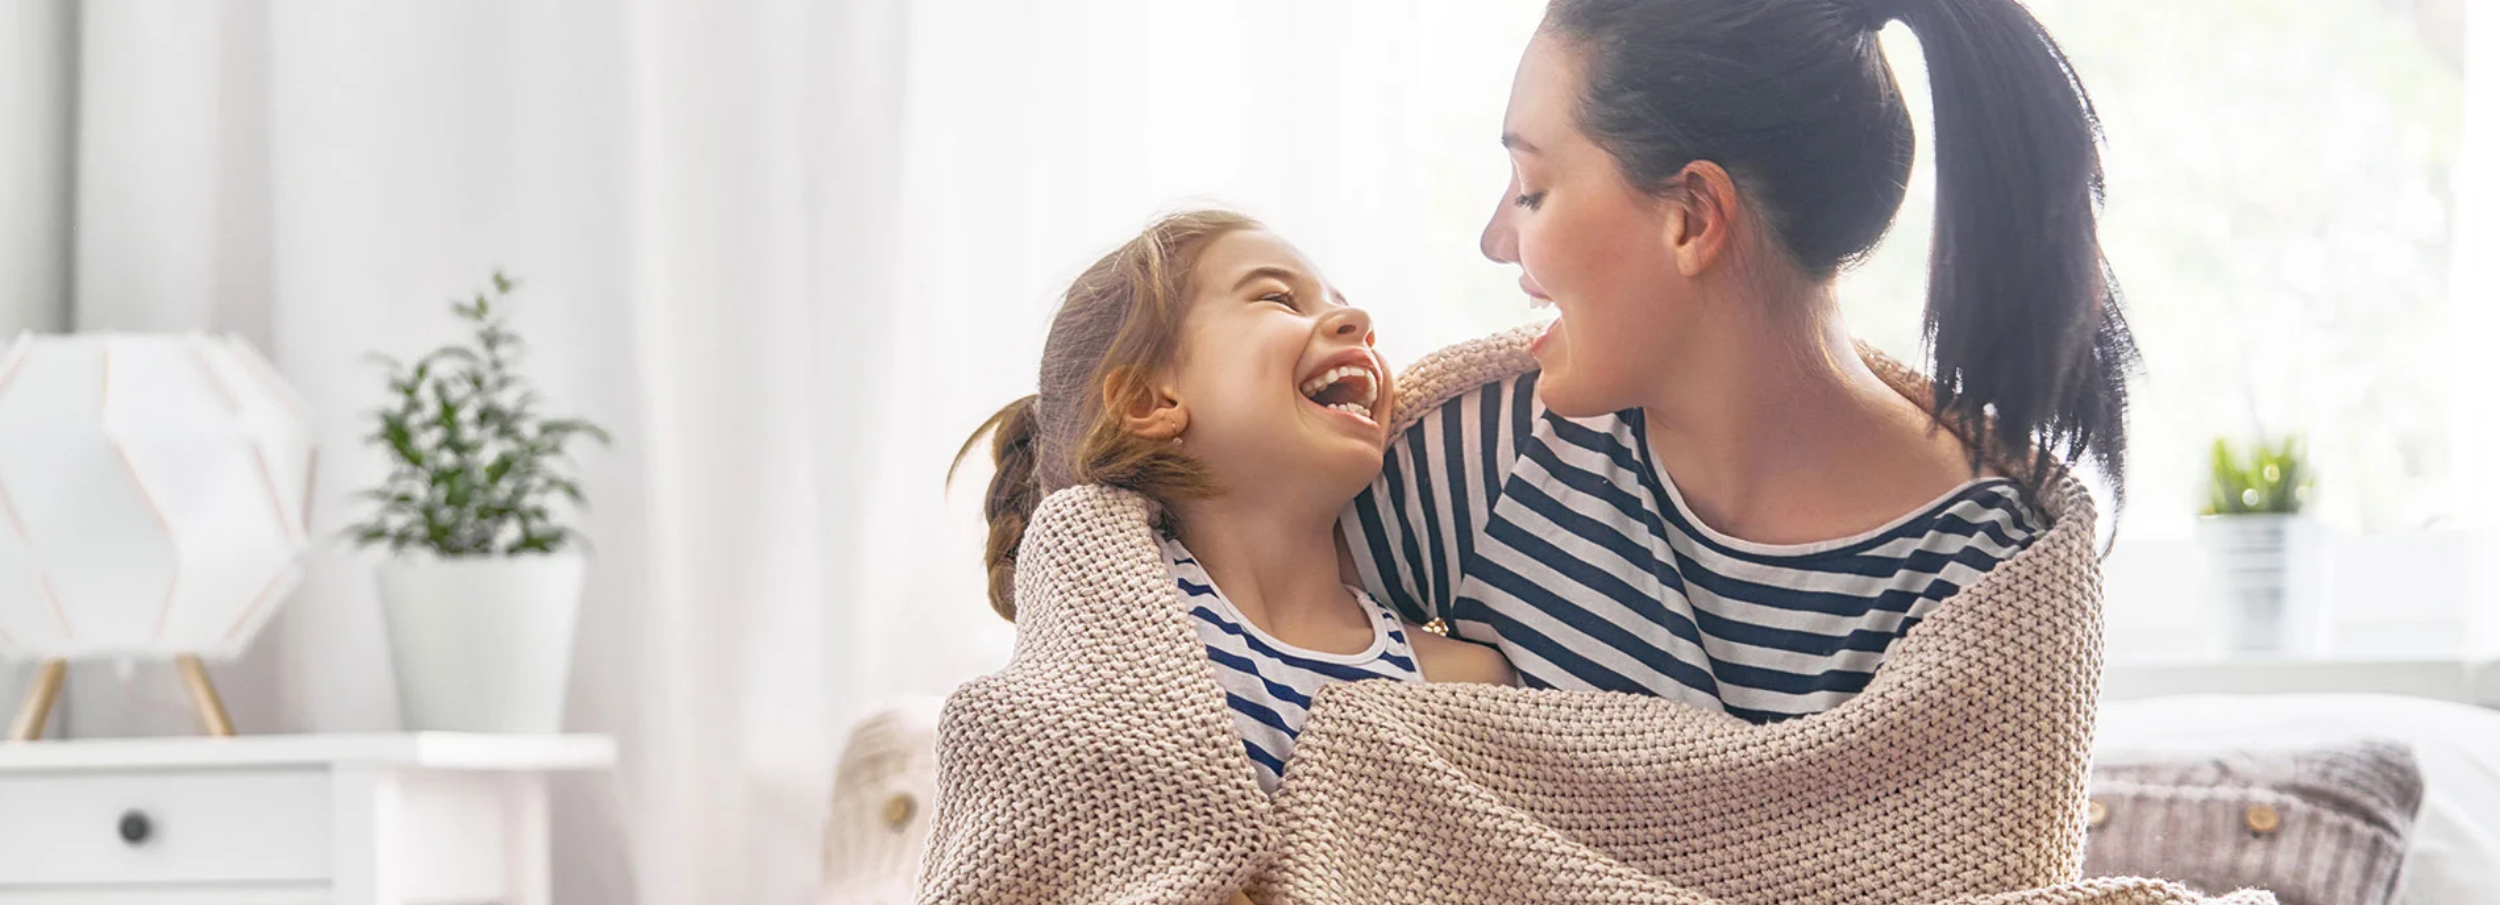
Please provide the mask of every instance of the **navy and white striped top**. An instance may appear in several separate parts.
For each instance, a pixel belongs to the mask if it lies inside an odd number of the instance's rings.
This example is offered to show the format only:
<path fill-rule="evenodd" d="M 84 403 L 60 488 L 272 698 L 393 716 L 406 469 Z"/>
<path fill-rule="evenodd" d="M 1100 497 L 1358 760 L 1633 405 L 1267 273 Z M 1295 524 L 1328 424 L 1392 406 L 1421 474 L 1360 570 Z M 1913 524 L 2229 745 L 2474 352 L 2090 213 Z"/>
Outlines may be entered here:
<path fill-rule="evenodd" d="M 1804 545 L 1760 545 L 1718 533 L 1694 519 L 1669 478 L 1654 466 L 1639 409 L 1583 420 L 1552 415 L 1536 398 L 1534 372 L 1459 395 L 1393 439 L 1381 475 L 1340 517 L 1365 585 L 1411 622 L 1444 618 L 1454 636 L 1498 645 L 1528 687 L 1613 690 L 1662 696 L 1760 723 L 1830 709 L 1864 689 L 1892 644 L 1944 600 L 2025 546 L 2044 529 L 2011 481 L 1977 479 L 1893 523 L 1858 536 Z"/>
<path fill-rule="evenodd" d="M 1337 655 L 1303 649 L 1278 641 L 1242 616 L 1177 539 L 1164 539 L 1163 552 L 1193 617 L 1192 622 L 1213 664 L 1259 784 L 1270 793 L 1275 792 L 1299 731 L 1306 720 L 1311 697 L 1321 686 L 1338 682 L 1377 679 L 1421 682 L 1422 676 L 1408 640 L 1396 617 L 1362 589 L 1351 588 L 1357 601 L 1374 620 L 1374 642 L 1362 652 Z"/>

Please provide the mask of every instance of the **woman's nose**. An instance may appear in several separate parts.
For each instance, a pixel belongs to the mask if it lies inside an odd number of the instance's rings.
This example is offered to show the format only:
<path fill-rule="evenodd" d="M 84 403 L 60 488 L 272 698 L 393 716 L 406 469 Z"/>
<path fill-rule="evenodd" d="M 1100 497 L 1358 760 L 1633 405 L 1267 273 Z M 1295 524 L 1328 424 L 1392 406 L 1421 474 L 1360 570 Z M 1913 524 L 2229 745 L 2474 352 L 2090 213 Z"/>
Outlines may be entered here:
<path fill-rule="evenodd" d="M 1480 249 L 1484 256 L 1497 263 L 1512 264 L 1517 262 L 1516 234 L 1510 222 L 1510 215 L 1516 209 L 1508 200 L 1507 191 L 1503 200 L 1499 201 L 1480 238 Z"/>

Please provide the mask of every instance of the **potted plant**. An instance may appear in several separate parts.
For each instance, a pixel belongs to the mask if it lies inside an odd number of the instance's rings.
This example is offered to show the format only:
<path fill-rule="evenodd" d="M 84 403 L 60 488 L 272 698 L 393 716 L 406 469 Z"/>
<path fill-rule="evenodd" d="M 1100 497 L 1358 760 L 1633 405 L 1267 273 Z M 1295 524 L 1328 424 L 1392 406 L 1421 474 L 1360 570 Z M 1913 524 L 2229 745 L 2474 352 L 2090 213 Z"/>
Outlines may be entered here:
<path fill-rule="evenodd" d="M 608 443 L 608 434 L 587 420 L 542 415 L 539 397 L 515 371 L 524 347 L 505 319 L 504 306 L 517 284 L 498 271 L 491 288 L 451 307 L 475 331 L 470 343 L 443 347 L 409 363 L 375 355 L 387 371 L 388 403 L 373 411 L 370 441 L 391 464 L 386 480 L 361 495 L 375 506 L 371 519 L 349 530 L 359 546 L 388 550 L 377 572 L 405 725 L 412 730 L 547 733 L 559 730 L 586 564 L 563 507 L 585 504 L 568 450 L 580 438 Z"/>
<path fill-rule="evenodd" d="M 2301 515 L 2309 490 L 2309 469 L 2299 437 L 2269 443 L 2261 439 L 2240 450 L 2226 439 L 2215 439 L 2211 454 L 2211 494 L 2198 528 L 2222 604 L 2224 645 L 2238 653 L 2322 653 L 2325 646 L 2324 577 L 2316 523 Z"/>

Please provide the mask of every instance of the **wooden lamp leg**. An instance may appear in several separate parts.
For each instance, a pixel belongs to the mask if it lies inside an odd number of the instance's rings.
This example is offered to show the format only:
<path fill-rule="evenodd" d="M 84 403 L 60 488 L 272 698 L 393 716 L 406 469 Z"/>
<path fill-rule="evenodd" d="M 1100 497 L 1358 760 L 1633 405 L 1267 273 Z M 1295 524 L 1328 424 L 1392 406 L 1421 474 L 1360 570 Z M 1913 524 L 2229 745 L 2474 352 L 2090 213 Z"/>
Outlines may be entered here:
<path fill-rule="evenodd" d="M 30 687 L 10 731 L 9 740 L 13 742 L 35 741 L 41 738 L 62 683 L 66 667 L 64 659 L 46 660 L 39 668 L 35 681 Z"/>
<path fill-rule="evenodd" d="M 207 732 L 210 736 L 229 737 L 235 735 L 230 719 L 198 656 L 190 654 L 183 654 L 176 657 L 176 665 L 192 697 Z"/>

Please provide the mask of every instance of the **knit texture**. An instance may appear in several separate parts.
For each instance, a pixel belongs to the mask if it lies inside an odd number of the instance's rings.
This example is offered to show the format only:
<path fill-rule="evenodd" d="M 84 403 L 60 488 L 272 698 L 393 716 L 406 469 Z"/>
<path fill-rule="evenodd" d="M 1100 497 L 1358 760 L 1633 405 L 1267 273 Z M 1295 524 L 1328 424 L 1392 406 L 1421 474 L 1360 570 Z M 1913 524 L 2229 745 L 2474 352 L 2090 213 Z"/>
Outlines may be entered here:
<path fill-rule="evenodd" d="M 2176 884 L 2134 879 L 2078 880 L 2085 815 L 2084 783 L 2100 667 L 2099 583 L 2089 494 L 2062 477 L 2040 503 L 2053 528 L 1945 604 L 1897 644 L 1864 693 L 1828 712 L 1761 726 L 1646 696 L 1464 685 L 1338 684 L 1319 693 L 1274 802 L 1259 792 L 1213 676 L 1159 555 L 1142 498 L 1101 487 L 1075 487 L 1047 497 L 1030 522 L 1016 578 L 1019 641 L 1009 665 L 951 697 L 940 724 L 939 801 L 921 891 L 922 902 L 1218 902 L 1244 883 L 1264 903 L 1914 903 L 2105 905 L 2274 901 L 2259 891 L 2210 900 Z M 1521 331 L 1439 351 L 1401 376 L 1393 430 L 1457 393 L 1534 367 Z M 1876 357 L 1880 373 L 1916 400 L 1924 390 L 1909 371 Z"/>

